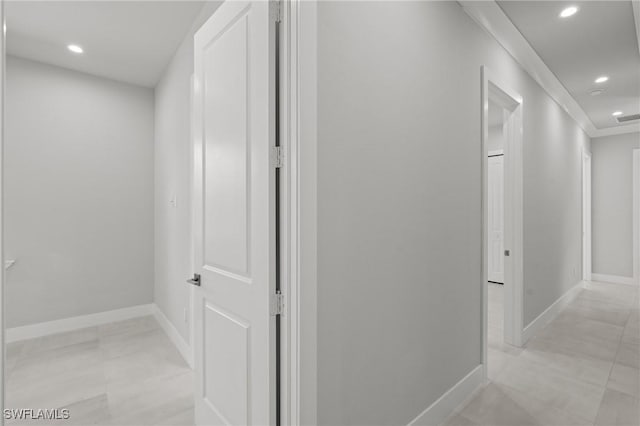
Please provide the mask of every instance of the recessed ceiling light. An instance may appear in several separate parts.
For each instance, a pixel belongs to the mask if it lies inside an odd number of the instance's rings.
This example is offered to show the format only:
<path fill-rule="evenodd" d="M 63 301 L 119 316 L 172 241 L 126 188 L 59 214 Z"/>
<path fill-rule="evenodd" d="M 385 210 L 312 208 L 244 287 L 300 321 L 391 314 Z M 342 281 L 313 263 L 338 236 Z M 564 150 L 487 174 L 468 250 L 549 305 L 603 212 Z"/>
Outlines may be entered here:
<path fill-rule="evenodd" d="M 83 53 L 83 48 L 79 46 L 74 44 L 71 44 L 67 46 L 68 50 L 69 50 L 74 53 L 79 54 Z"/>
<path fill-rule="evenodd" d="M 588 93 L 592 96 L 597 96 L 603 93 L 605 91 L 602 89 L 596 89 L 591 91 Z"/>
<path fill-rule="evenodd" d="M 595 78 L 595 83 L 603 83 L 609 80 L 609 77 L 607 76 L 601 76 L 596 79 Z"/>
<path fill-rule="evenodd" d="M 563 18 L 566 18 L 571 16 L 578 12 L 578 8 L 574 6 L 569 6 L 571 7 L 568 7 L 563 10 L 562 11 L 559 16 Z"/>
<path fill-rule="evenodd" d="M 624 113 L 620 111 L 616 111 L 611 114 L 614 116 L 619 116 L 623 114 Z"/>

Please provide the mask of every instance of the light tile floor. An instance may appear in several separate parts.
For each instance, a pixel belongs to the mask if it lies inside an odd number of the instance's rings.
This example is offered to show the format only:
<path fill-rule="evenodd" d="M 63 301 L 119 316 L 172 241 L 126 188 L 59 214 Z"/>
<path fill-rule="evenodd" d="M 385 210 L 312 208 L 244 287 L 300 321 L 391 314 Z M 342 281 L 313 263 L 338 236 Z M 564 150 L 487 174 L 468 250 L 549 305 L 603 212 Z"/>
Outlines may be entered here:
<path fill-rule="evenodd" d="M 640 426 L 640 303 L 637 287 L 597 282 L 589 284 L 565 310 L 522 348 L 514 348 L 502 342 L 502 286 L 493 285 L 489 287 L 488 384 L 461 411 L 447 421 L 446 426 L 502 425 L 507 426 L 540 425 L 550 426 L 585 425 L 607 426 L 620 425 Z"/>
<path fill-rule="evenodd" d="M 153 317 L 149 316 L 10 344 L 7 348 L 6 408 L 69 408 L 71 419 L 57 422 L 34 421 L 28 422 L 7 422 L 8 424 L 123 425 L 193 425 L 193 373 Z"/>
<path fill-rule="evenodd" d="M 447 426 L 478 425 L 520 426 L 527 425 L 640 425 L 639 382 L 640 372 L 640 304 L 637 287 L 602 283 L 591 283 L 562 313 L 523 348 L 514 348 L 502 342 L 502 287 L 492 286 L 489 293 L 489 384 L 479 392 L 471 402 L 447 422 Z M 70 408 L 71 418 L 59 424 L 80 425 L 193 425 L 193 374 L 180 355 L 152 317 L 146 317 L 10 344 L 7 349 L 7 408 Z"/>

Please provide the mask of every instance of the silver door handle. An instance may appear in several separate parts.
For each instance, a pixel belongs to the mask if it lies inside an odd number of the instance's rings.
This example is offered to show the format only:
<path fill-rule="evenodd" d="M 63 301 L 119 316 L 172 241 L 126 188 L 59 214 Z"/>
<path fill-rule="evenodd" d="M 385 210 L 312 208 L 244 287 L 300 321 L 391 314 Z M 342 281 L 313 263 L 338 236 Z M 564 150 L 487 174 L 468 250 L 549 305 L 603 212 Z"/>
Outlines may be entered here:
<path fill-rule="evenodd" d="M 201 278 L 200 274 L 194 274 L 193 278 L 187 280 L 187 283 L 189 283 L 196 286 L 201 286 Z"/>

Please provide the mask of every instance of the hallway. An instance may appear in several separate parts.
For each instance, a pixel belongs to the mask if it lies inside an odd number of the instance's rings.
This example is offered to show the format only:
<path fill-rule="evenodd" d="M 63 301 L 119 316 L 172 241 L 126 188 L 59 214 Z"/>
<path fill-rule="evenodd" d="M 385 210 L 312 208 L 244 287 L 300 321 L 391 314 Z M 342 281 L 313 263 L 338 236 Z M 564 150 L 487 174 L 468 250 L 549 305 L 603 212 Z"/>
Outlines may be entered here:
<path fill-rule="evenodd" d="M 500 347 L 489 341 L 489 383 L 456 415 L 449 419 L 446 426 L 483 425 L 636 425 L 640 417 L 639 392 L 640 342 L 640 316 L 638 287 L 616 284 L 591 282 L 581 293 L 557 318 L 548 325 L 522 349 L 505 346 Z"/>

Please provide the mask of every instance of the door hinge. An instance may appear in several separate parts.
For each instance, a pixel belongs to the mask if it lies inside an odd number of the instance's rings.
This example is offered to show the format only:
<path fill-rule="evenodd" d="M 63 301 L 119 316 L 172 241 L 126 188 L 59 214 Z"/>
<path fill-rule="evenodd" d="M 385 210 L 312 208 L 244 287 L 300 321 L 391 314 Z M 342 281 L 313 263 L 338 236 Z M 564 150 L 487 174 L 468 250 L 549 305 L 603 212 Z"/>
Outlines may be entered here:
<path fill-rule="evenodd" d="M 284 313 L 284 296 L 279 290 L 274 294 L 272 295 L 271 302 L 271 314 L 272 316 L 281 315 Z"/>
<path fill-rule="evenodd" d="M 279 168 L 283 167 L 284 163 L 284 152 L 281 146 L 275 146 L 272 150 L 272 162 L 274 167 Z"/>
<path fill-rule="evenodd" d="M 270 10 L 271 16 L 274 21 L 274 22 L 278 23 L 282 22 L 282 9 L 281 0 L 272 0 L 268 3 L 270 3 Z"/>

